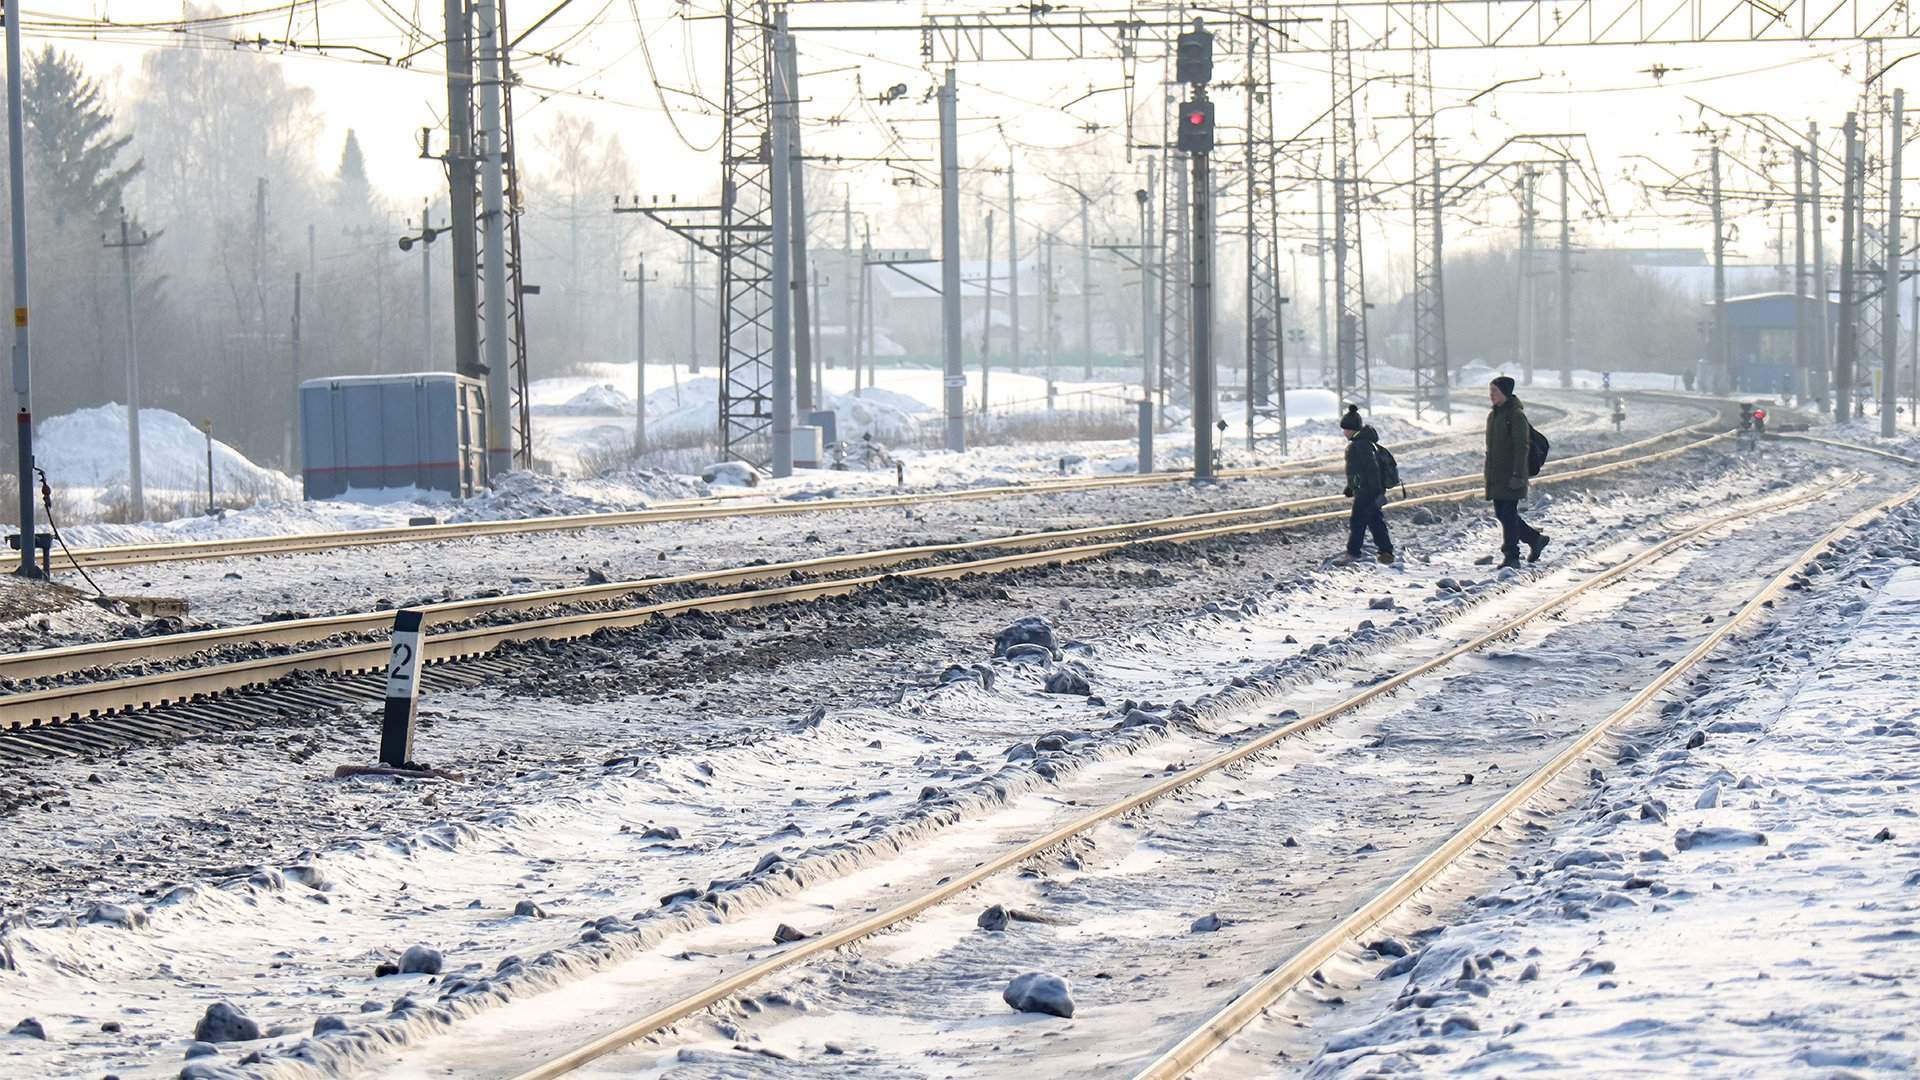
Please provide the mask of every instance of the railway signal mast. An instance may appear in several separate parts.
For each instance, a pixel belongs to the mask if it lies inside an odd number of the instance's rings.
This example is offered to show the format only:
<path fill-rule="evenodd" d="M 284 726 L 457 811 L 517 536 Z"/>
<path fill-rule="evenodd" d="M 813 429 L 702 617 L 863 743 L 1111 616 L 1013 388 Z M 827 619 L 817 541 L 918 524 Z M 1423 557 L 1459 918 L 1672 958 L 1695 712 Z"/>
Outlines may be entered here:
<path fill-rule="evenodd" d="M 1211 481 L 1215 478 L 1214 451 L 1215 368 L 1211 351 L 1212 319 L 1211 247 L 1212 235 L 1210 155 L 1215 143 L 1214 106 L 1206 90 L 1212 74 L 1212 34 L 1204 29 L 1202 20 L 1196 16 L 1193 29 L 1178 35 L 1175 80 L 1188 85 L 1190 96 L 1180 109 L 1176 149 L 1190 157 L 1192 172 L 1192 268 L 1191 277 L 1193 429 L 1195 481 Z"/>

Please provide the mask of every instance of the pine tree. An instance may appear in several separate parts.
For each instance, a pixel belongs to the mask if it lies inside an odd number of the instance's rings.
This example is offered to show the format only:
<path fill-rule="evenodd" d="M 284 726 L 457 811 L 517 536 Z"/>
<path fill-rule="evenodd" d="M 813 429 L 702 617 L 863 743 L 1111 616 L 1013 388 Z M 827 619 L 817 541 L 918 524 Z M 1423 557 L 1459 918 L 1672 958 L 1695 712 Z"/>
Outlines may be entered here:
<path fill-rule="evenodd" d="M 105 108 L 99 83 L 85 75 L 75 58 L 49 46 L 31 58 L 23 88 L 24 117 L 28 130 L 28 148 L 54 210 L 56 227 L 73 218 L 102 229 L 117 219 L 127 184 L 144 166 L 139 158 L 121 168 L 118 160 L 133 136 L 112 134 L 114 115 Z"/>
<path fill-rule="evenodd" d="M 367 174 L 365 159 L 355 132 L 350 128 L 347 132 L 339 166 L 335 179 L 334 203 L 337 210 L 356 216 L 365 216 L 370 212 L 374 202 L 373 189 Z"/>

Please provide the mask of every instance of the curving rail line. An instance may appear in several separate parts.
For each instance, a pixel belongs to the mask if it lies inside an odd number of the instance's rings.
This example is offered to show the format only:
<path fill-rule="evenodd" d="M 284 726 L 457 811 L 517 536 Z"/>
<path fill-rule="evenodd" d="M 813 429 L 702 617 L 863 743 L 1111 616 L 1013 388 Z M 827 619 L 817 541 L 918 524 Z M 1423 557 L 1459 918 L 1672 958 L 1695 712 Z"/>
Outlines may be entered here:
<path fill-rule="evenodd" d="M 620 595 L 678 580 L 720 584 L 762 577 L 881 568 L 944 553 L 1036 545 L 1034 550 L 906 569 L 892 574 L 870 573 L 606 610 L 585 611 L 432 635 L 422 641 L 422 656 L 427 665 L 474 659 L 512 641 L 572 639 L 694 611 L 734 611 L 849 594 L 891 576 L 943 579 L 1099 558 L 1140 542 L 1186 543 L 1345 519 L 1346 510 L 1273 515 L 1345 501 L 1337 496 L 1289 503 L 1010 538 L 831 557 L 792 564 L 721 570 L 679 578 L 596 586 L 436 605 L 436 614 L 467 616 Z M 266 684 L 293 674 L 349 675 L 384 670 L 389 645 L 379 640 L 96 682 L 80 682 L 0 696 L 0 732 L 67 723 L 209 697 Z M 390 621 L 392 613 L 372 613 L 79 646 L 0 657 L 0 673 L 16 678 L 65 675 L 111 663 L 201 652 L 216 645 L 251 642 L 296 643 L 352 631 L 371 632 Z M 1724 432 L 1621 461 L 1579 468 L 1543 472 L 1534 482 L 1548 484 L 1592 478 L 1682 455 L 1729 438 Z M 1411 483 L 1407 491 L 1427 492 L 1394 504 L 1405 507 L 1479 498 L 1480 476 Z M 1671 437 L 1671 433 L 1581 458 L 1609 455 Z M 1691 435 L 1705 424 L 1680 430 Z"/>
<path fill-rule="evenodd" d="M 1038 837 L 950 877 L 932 890 L 836 931 L 809 938 L 574 1049 L 519 1074 L 514 1080 L 554 1080 L 621 1048 L 659 1034 L 702 1011 L 778 973 L 902 923 L 1098 825 L 1133 812 L 1298 735 L 1320 727 L 1492 643 L 1712 531 L 1758 515 L 1780 511 L 1830 497 L 1832 489 L 1797 494 L 1747 506 L 1680 531 L 1624 561 L 1558 593 L 1468 641 L 1323 709 L 1187 768 L 1136 793 L 1085 814 Z M 1690 657 L 1697 658 L 1732 631 L 1732 625 L 1723 627 Z M 1634 700 L 1642 703 L 1677 676 L 1668 673 Z M 1833 531 L 1826 544 L 1868 516 L 1860 515 Z M 1758 610 L 1762 597 L 1756 597 L 1742 613 Z M 1920 494 L 1918 488 L 1880 507 Z M 1179 1071 L 1142 1075 L 1173 1076 Z"/>
<path fill-rule="evenodd" d="M 1305 981 L 1326 962 L 1443 875 L 1497 827 L 1565 771 L 1583 759 L 1610 731 L 1645 708 L 1657 695 L 1713 653 L 1725 641 L 1768 609 L 1794 576 L 1848 534 L 1876 516 L 1920 496 L 1918 485 L 1848 518 L 1802 552 L 1717 629 L 1618 708 L 1566 746 L 1559 753 L 1447 839 L 1413 867 L 1324 934 L 1296 952 L 1135 1076 L 1135 1080 L 1175 1080 L 1193 1071 L 1265 1009 Z"/>

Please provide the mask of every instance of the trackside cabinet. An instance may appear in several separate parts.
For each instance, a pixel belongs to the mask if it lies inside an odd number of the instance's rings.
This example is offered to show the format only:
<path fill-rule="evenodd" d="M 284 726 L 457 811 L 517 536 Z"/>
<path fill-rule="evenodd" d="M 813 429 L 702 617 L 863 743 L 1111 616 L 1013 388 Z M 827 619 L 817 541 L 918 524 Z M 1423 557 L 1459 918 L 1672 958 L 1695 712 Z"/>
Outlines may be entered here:
<path fill-rule="evenodd" d="M 329 499 L 410 489 L 466 497 L 487 485 L 485 387 L 479 380 L 450 373 L 427 373 L 319 378 L 301 383 L 300 394 L 304 492 L 307 499 Z"/>

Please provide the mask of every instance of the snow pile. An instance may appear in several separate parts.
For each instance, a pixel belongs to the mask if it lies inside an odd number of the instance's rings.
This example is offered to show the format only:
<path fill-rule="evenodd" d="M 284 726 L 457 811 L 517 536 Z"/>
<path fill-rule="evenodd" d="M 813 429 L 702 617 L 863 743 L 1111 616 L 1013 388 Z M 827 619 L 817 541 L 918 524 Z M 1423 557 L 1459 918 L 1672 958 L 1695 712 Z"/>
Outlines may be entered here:
<path fill-rule="evenodd" d="M 109 403 L 44 420 L 36 435 L 36 461 L 56 488 L 87 489 L 97 493 L 128 485 L 127 413 L 124 405 Z M 164 409 L 144 408 L 140 412 L 143 481 L 148 493 L 163 491 L 205 492 L 207 473 L 207 435 L 184 418 Z M 300 498 L 299 483 L 279 471 L 257 465 L 229 445 L 215 440 L 212 445 L 216 495 L 246 494 L 264 501 Z"/>
<path fill-rule="evenodd" d="M 536 415 L 561 416 L 632 416 L 635 410 L 634 398 L 610 384 L 598 384 L 582 390 L 561 404 L 535 405 L 532 410 Z"/>
<path fill-rule="evenodd" d="M 870 434 L 878 441 L 889 444 L 907 444 L 917 440 L 920 424 L 913 414 L 927 410 L 925 406 L 906 395 L 880 391 L 876 388 L 865 390 L 858 397 L 828 393 L 825 398 L 826 406 L 835 413 L 839 440 L 851 443 L 858 442 L 863 435 Z"/>
<path fill-rule="evenodd" d="M 459 509 L 445 519 L 449 522 L 508 520 L 641 510 L 656 500 L 701 497 L 709 494 L 705 485 L 693 479 L 632 467 L 612 477 L 593 482 L 580 481 L 516 470 L 499 479 L 492 489 L 461 502 Z"/>

